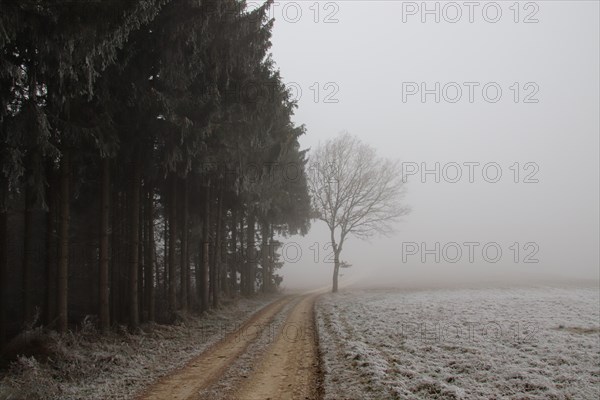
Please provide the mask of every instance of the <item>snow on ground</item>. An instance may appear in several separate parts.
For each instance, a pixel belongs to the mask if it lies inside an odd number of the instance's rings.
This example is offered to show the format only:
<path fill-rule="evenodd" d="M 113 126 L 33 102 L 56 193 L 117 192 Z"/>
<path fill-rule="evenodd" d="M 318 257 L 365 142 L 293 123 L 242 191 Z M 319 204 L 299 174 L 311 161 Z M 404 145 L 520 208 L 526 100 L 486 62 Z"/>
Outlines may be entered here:
<path fill-rule="evenodd" d="M 178 325 L 143 325 L 141 334 L 131 335 L 123 328 L 121 332 L 102 336 L 98 334 L 92 324 L 85 324 L 80 330 L 63 335 L 52 333 L 33 332 L 29 334 L 38 336 L 44 344 L 45 351 L 41 355 L 28 357 L 22 356 L 11 365 L 10 369 L 0 375 L 0 399 L 31 399 L 86 399 L 130 399 L 141 389 L 158 378 L 178 368 L 229 333 L 235 332 L 250 315 L 274 300 L 275 296 L 261 296 L 250 299 L 241 299 L 234 304 L 212 311 L 203 317 L 185 316 Z"/>
<path fill-rule="evenodd" d="M 600 399 L 600 296 L 598 288 L 547 288 L 423 290 L 419 291 L 399 290 L 356 290 L 322 296 L 316 307 L 320 350 L 325 377 L 325 399 L 581 399 Z"/>

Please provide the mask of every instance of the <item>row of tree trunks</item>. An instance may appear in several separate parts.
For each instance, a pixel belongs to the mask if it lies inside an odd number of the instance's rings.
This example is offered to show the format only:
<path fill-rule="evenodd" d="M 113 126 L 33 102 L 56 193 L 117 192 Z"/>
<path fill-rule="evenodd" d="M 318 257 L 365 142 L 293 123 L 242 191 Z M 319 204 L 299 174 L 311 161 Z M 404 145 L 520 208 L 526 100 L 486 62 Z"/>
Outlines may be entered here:
<path fill-rule="evenodd" d="M 169 316 L 179 309 L 188 310 L 196 300 L 202 311 L 219 306 L 221 294 L 237 293 L 238 271 L 242 278 L 240 289 L 244 295 L 253 295 L 255 288 L 256 269 L 255 228 L 255 217 L 251 212 L 245 225 L 242 210 L 231 207 L 231 214 L 225 206 L 225 195 L 222 185 L 207 185 L 203 187 L 202 237 L 199 245 L 190 246 L 189 215 L 189 197 L 187 179 L 180 180 L 173 174 L 168 181 L 168 201 L 164 209 L 165 245 L 165 270 L 162 278 L 166 290 Z M 106 157 L 101 159 L 99 219 L 96 233 L 98 254 L 98 315 L 99 327 L 105 334 L 114 323 L 127 322 L 132 330 L 137 329 L 141 321 L 154 321 L 156 317 L 156 302 L 155 285 L 160 285 L 156 260 L 154 190 L 142 175 L 140 159 L 136 160 L 128 174 L 128 191 L 112 191 L 112 159 Z M 68 329 L 68 289 L 70 234 L 71 159 L 69 151 L 64 150 L 58 174 L 48 173 L 46 244 L 46 283 L 44 321 L 48 326 L 54 323 L 57 331 L 64 332 Z M 23 265 L 24 308 L 27 322 L 31 320 L 33 307 L 32 270 L 28 265 L 34 261 L 27 258 L 32 255 L 32 234 L 27 234 L 34 224 L 31 192 L 26 193 L 25 228 L 26 234 Z M 0 299 L 6 300 L 4 284 L 7 268 L 7 233 L 8 215 L 5 207 L 0 214 Z M 193 297 L 189 260 L 190 248 L 201 255 L 196 262 L 195 286 L 196 291 Z M 0 325 L 5 331 L 4 314 L 6 304 L 0 304 Z M 269 291 L 271 279 L 266 278 L 263 290 Z M 240 262 L 244 247 L 248 250 L 244 262 Z M 177 272 L 176 255 L 179 255 L 180 268 Z M 7 191 L 6 182 L 2 182 L 4 196 Z M 225 245 L 230 232 L 231 246 Z M 268 266 L 264 276 L 270 277 Z M 5 338 L 5 332 L 0 332 L 1 339 Z M 83 257 L 91 258 L 91 253 Z"/>
<path fill-rule="evenodd" d="M 132 330 L 138 327 L 140 320 L 155 320 L 154 266 L 155 262 L 154 223 L 154 190 L 149 186 L 144 203 L 141 199 L 142 182 L 140 164 L 136 161 L 129 177 L 130 193 L 125 198 L 123 193 L 115 195 L 113 211 L 113 229 L 112 246 L 113 250 L 112 267 L 110 261 L 110 203 L 110 160 L 106 157 L 102 162 L 99 251 L 99 324 L 102 331 L 106 332 L 111 324 L 111 313 L 113 323 L 123 320 L 123 276 L 121 272 L 125 253 L 128 257 L 127 293 L 128 307 L 127 320 Z M 122 217 L 126 213 L 129 217 L 126 226 Z M 125 250 L 122 239 L 127 237 Z"/>
<path fill-rule="evenodd" d="M 127 320 L 132 329 L 139 327 L 140 315 L 149 320 L 155 320 L 155 257 L 153 191 L 149 189 L 144 208 L 140 199 L 142 183 L 140 162 L 136 162 L 130 176 L 130 193 L 116 193 L 111 205 L 111 160 L 105 157 L 101 162 L 100 199 L 100 216 L 98 236 L 98 306 L 99 326 L 102 332 L 107 332 L 112 323 Z M 48 173 L 46 241 L 44 322 L 49 326 L 56 322 L 55 328 L 62 333 L 68 329 L 68 281 L 70 237 L 70 195 L 71 163 L 69 151 L 64 151 L 57 181 L 52 173 Z M 32 269 L 34 252 L 33 247 L 33 194 L 26 188 L 25 233 L 23 256 L 23 300 L 24 322 L 31 322 L 34 314 L 33 277 Z M 190 289 L 188 238 L 188 197 L 185 183 L 183 189 L 183 213 L 181 257 L 182 308 L 187 309 L 190 301 Z M 5 206 L 8 183 L 3 179 L 2 186 L 3 206 L 0 213 L 0 279 L 0 300 L 6 300 L 5 287 L 8 258 L 8 214 Z M 177 236 L 176 207 L 169 203 L 169 242 L 169 276 L 173 278 L 168 280 L 170 311 L 177 310 L 177 304 L 172 300 L 176 295 L 175 240 Z M 4 320 L 6 306 L 3 302 L 0 306 L 0 341 L 6 337 L 6 324 Z M 127 262 L 128 272 L 126 280 L 122 267 Z M 128 313 L 124 313 L 124 299 L 127 299 Z M 172 190 L 171 195 L 173 202 L 177 198 Z M 111 230 L 111 208 L 113 213 Z"/>

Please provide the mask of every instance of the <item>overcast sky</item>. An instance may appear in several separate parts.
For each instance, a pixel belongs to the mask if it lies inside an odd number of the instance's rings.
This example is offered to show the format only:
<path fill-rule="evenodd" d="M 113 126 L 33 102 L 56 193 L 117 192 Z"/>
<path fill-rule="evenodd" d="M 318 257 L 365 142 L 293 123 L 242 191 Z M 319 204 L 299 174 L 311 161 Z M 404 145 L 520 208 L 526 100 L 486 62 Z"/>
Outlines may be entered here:
<path fill-rule="evenodd" d="M 599 6 L 597 1 L 552 1 L 520 2 L 516 8 L 513 1 L 458 3 L 426 2 L 431 13 L 423 13 L 421 2 L 383 1 L 279 1 L 271 14 L 276 18 L 273 39 L 273 56 L 289 86 L 297 92 L 300 104 L 294 121 L 307 125 L 307 133 L 300 144 L 311 148 L 345 130 L 376 148 L 381 156 L 402 159 L 408 177 L 406 202 L 414 211 L 399 225 L 396 235 L 366 243 L 351 238 L 341 257 L 354 265 L 342 275 L 341 282 L 380 283 L 384 285 L 419 285 L 430 281 L 445 282 L 516 278 L 598 278 L 599 268 Z M 328 236 L 323 225 L 316 222 L 307 237 L 286 239 L 284 287 L 330 285 L 332 264 L 325 263 Z M 434 173 L 421 176 L 423 167 L 434 171 L 439 162 L 439 183 Z M 461 167 L 462 176 L 457 178 L 457 165 Z M 503 252 L 499 260 L 494 253 L 499 249 Z M 319 243 L 320 251 L 317 256 L 314 243 Z"/>

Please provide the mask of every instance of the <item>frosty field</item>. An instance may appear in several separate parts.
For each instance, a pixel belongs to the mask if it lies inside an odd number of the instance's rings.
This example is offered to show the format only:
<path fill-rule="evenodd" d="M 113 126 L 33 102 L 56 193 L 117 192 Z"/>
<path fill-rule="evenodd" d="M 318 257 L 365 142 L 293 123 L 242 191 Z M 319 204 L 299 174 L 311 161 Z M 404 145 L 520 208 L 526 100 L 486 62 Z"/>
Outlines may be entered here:
<path fill-rule="evenodd" d="M 323 295 L 317 304 L 316 311 L 326 399 L 477 399 L 597 399 L 600 395 L 600 357 L 599 296 L 597 288 L 546 288 L 423 290 L 419 291 L 399 290 L 342 291 L 336 295 Z"/>

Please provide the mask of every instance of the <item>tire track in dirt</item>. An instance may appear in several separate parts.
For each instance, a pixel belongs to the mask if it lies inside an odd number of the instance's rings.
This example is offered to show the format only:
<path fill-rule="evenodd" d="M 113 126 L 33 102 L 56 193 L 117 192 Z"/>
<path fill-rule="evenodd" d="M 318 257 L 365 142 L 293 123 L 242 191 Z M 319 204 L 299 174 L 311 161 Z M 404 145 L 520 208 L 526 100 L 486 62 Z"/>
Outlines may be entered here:
<path fill-rule="evenodd" d="M 296 306 L 291 310 L 274 342 L 269 348 L 248 380 L 236 393 L 235 399 L 245 400 L 288 399 L 320 399 L 320 372 L 314 309 L 315 301 L 319 293 L 303 296 Z"/>
<path fill-rule="evenodd" d="M 164 377 L 148 388 L 136 398 L 140 400 L 157 400 L 161 399 L 176 400 L 186 400 L 195 398 L 200 391 L 208 387 L 219 379 L 237 358 L 244 353 L 256 336 L 241 334 L 256 328 L 260 329 L 265 326 L 290 302 L 296 297 L 293 296 L 285 296 L 262 309 L 256 313 L 236 330 L 199 355 L 195 357 L 178 370 Z"/>

